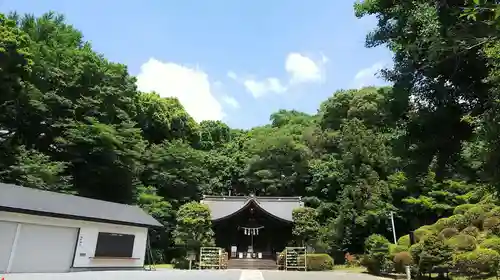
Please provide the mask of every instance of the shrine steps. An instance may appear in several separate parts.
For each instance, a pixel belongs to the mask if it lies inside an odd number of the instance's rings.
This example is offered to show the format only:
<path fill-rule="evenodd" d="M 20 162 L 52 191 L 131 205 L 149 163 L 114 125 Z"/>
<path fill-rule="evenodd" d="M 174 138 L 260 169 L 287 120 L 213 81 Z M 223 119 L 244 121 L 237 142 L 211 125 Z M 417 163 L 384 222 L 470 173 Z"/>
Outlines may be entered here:
<path fill-rule="evenodd" d="M 228 269 L 243 269 L 264 270 L 277 270 L 277 265 L 275 260 L 271 259 L 231 259 L 229 260 L 228 261 Z"/>

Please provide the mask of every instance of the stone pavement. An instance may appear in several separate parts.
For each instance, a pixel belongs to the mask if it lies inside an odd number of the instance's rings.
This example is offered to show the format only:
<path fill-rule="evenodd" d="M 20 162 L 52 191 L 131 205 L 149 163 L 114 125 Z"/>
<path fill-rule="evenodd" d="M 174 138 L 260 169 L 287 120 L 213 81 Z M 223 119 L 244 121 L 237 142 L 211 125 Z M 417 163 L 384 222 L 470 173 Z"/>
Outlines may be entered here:
<path fill-rule="evenodd" d="M 4 280 L 102 280 L 183 280 L 313 280 L 378 280 L 380 278 L 365 274 L 361 274 L 337 271 L 327 272 L 307 272 L 285 271 L 269 271 L 247 270 L 194 270 L 190 271 L 186 270 L 159 270 L 155 271 L 114 271 L 92 272 L 54 273 L 32 274 L 34 273 L 12 274 L 3 275 Z"/>

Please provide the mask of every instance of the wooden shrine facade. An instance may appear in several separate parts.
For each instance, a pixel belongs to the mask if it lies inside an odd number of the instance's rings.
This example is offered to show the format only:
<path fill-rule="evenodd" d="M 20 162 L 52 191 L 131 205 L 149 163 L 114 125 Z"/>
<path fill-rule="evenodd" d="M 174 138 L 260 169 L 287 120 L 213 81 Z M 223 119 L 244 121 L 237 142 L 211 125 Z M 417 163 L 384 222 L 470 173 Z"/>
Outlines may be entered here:
<path fill-rule="evenodd" d="M 225 248 L 231 258 L 273 258 L 287 246 L 292 239 L 292 214 L 293 210 L 303 206 L 300 197 L 267 197 L 245 196 L 205 196 L 202 202 L 210 208 L 217 246 Z"/>

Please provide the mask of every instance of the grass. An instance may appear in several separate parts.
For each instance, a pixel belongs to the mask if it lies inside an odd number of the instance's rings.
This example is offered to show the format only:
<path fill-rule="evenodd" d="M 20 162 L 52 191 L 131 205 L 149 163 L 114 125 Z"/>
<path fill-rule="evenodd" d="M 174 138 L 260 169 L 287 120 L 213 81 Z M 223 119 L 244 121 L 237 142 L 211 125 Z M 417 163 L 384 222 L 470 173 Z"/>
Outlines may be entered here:
<path fill-rule="evenodd" d="M 156 264 L 155 266 L 156 268 L 173 269 L 173 264 Z M 149 265 L 145 265 L 147 266 L 145 267 L 149 269 Z"/>
<path fill-rule="evenodd" d="M 334 268 L 335 271 L 342 271 L 356 273 L 362 273 L 366 272 L 366 268 L 361 266 L 353 266 L 339 265 L 335 265 Z"/>

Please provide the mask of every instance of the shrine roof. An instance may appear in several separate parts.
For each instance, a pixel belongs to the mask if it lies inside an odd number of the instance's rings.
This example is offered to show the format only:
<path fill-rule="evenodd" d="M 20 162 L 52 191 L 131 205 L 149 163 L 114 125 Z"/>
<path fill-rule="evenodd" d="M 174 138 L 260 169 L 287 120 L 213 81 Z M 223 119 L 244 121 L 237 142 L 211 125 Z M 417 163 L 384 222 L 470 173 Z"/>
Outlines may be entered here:
<path fill-rule="evenodd" d="M 207 205 L 211 211 L 211 216 L 213 221 L 220 220 L 233 215 L 242 209 L 250 203 L 253 202 L 260 208 L 272 216 L 285 221 L 292 222 L 292 214 L 293 210 L 303 206 L 303 204 L 300 197 L 279 197 L 245 196 L 204 196 L 202 203 Z"/>

